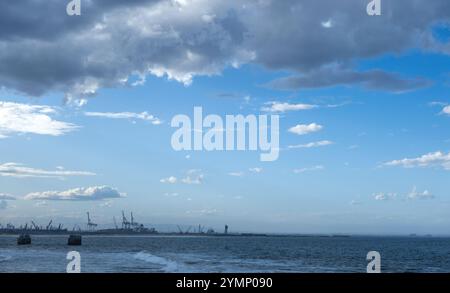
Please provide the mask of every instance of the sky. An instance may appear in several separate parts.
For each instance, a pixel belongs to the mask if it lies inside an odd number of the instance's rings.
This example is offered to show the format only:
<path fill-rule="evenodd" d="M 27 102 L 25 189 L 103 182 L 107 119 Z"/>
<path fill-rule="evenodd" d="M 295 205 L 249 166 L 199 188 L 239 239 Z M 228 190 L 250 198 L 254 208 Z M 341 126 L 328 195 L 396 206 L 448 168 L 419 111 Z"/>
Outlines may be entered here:
<path fill-rule="evenodd" d="M 70 228 L 76 224 L 85 227 L 87 211 L 100 228 L 111 227 L 114 215 L 119 221 L 122 211 L 133 212 L 137 221 L 162 228 L 200 224 L 221 231 L 227 223 L 232 231 L 279 233 L 450 234 L 450 71 L 450 2 L 445 0 L 423 1 L 382 1 L 381 16 L 368 16 L 365 10 L 369 0 L 273 1 L 136 0 L 126 1 L 82 0 L 81 16 L 67 16 L 66 1 L 54 0 L 0 2 L 0 223 L 24 224 L 32 220 L 44 226 L 51 219 Z M 279 115 L 280 152 L 277 161 L 261 162 L 259 151 L 175 151 L 170 144 L 175 128 L 171 127 L 171 119 L 179 113 L 193 118 L 194 107 L 202 107 L 204 115 Z"/>

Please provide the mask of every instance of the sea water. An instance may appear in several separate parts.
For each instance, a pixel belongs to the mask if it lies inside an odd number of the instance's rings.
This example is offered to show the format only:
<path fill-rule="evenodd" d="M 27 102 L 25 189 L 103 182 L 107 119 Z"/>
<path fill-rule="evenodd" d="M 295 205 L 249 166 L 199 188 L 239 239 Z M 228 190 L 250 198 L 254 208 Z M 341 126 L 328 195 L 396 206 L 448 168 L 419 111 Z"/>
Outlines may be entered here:
<path fill-rule="evenodd" d="M 67 264 L 66 256 L 69 251 L 76 250 L 81 254 L 81 272 L 327 272 L 366 272 L 367 263 L 366 256 L 369 251 L 378 251 L 381 256 L 381 272 L 450 272 L 450 238 L 438 237 L 362 237 L 358 236 L 344 237 L 255 236 L 251 237 L 153 236 L 83 236 L 83 246 L 67 246 L 67 236 L 32 236 L 32 246 L 17 246 L 15 236 L 0 236 L 0 272 L 65 272 Z"/>

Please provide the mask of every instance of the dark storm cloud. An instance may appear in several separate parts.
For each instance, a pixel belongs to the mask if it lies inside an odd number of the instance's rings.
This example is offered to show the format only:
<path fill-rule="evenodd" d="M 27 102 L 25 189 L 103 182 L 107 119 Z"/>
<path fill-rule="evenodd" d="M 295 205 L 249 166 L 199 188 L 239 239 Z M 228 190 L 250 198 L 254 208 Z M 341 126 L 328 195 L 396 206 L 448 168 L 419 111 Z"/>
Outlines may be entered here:
<path fill-rule="evenodd" d="M 51 40 L 58 36 L 89 27 L 93 23 L 100 20 L 102 15 L 112 10 L 120 8 L 154 3 L 159 0 L 98 0 L 82 1 L 83 12 L 83 16 L 79 18 L 66 16 L 66 6 L 71 0 L 29 0 L 21 1 L 4 1 L 0 2 L 0 40 L 16 39 L 21 38 L 40 39 Z"/>
<path fill-rule="evenodd" d="M 382 16 L 369 17 L 366 13 L 366 6 L 369 0 L 344 0 L 340 1 L 328 0 L 314 0 L 298 1 L 260 1 L 269 3 L 257 12 L 250 14 L 248 22 L 252 29 L 253 37 L 251 41 L 254 47 L 258 49 L 257 60 L 272 69 L 288 69 L 303 71 L 334 63 L 347 63 L 357 58 L 364 58 L 376 56 L 388 52 L 400 52 L 411 46 L 420 46 L 423 38 L 430 34 L 429 26 L 440 20 L 450 20 L 450 1 L 443 0 L 431 1 L 409 0 L 382 0 Z M 331 27 L 321 25 L 329 20 Z"/>
<path fill-rule="evenodd" d="M 314 88 L 329 87 L 339 85 L 347 85 L 358 84 L 368 89 L 383 90 L 394 92 L 404 92 L 428 86 L 432 83 L 424 78 L 415 78 L 409 79 L 403 78 L 396 74 L 390 73 L 380 70 L 375 70 L 362 72 L 358 72 L 345 70 L 333 70 L 325 69 L 323 70 L 315 71 L 303 76 L 294 76 L 277 79 L 269 83 L 269 86 L 277 89 L 288 90 L 307 88 Z"/>
<path fill-rule="evenodd" d="M 134 0 L 130 1 L 108 0 L 82 0 L 82 15 L 70 17 L 65 14 L 65 6 L 69 0 L 25 0 L 20 1 L 1 1 L 0 6 L 0 86 L 34 96 L 39 96 L 51 91 L 64 92 L 69 99 L 93 95 L 99 88 L 123 86 L 130 75 L 144 76 L 150 74 L 167 77 L 188 84 L 197 75 L 211 75 L 220 73 L 225 67 L 253 62 L 273 70 L 290 70 L 294 76 L 274 82 L 289 88 L 327 86 L 335 84 L 359 84 L 371 88 L 399 91 L 420 87 L 427 84 L 423 79 L 409 80 L 387 72 L 372 71 L 364 72 L 351 72 L 354 61 L 393 52 L 400 53 L 412 47 L 448 53 L 448 46 L 436 47 L 430 27 L 439 22 L 450 21 L 450 1 L 382 0 L 382 17 L 369 17 L 366 13 L 367 0 L 307 0 L 303 1 L 239 0 L 234 1 L 194 0 Z M 347 69 L 341 77 L 331 74 L 316 81 L 310 79 L 318 73 L 332 66 Z"/>

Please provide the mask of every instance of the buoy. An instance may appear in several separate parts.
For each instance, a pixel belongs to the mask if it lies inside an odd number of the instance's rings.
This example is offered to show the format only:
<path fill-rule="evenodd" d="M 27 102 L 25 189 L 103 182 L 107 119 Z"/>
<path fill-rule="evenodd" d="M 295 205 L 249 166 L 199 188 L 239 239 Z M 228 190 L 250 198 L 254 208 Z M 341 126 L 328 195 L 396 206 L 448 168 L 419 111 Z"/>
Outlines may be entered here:
<path fill-rule="evenodd" d="M 80 235 L 70 235 L 68 239 L 68 245 L 78 246 L 82 244 L 82 236 Z"/>
<path fill-rule="evenodd" d="M 30 235 L 26 234 L 22 234 L 18 237 L 17 242 L 17 244 L 20 245 L 27 245 L 31 244 L 31 239 Z"/>

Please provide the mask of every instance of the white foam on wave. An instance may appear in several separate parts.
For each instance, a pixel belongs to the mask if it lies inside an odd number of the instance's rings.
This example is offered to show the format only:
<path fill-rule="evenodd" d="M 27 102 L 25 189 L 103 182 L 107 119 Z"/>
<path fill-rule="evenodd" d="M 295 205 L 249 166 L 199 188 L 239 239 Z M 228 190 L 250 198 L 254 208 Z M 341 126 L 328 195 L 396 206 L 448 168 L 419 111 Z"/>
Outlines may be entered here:
<path fill-rule="evenodd" d="M 157 256 L 144 251 L 135 254 L 134 257 L 135 259 L 162 266 L 163 270 L 167 272 L 176 272 L 178 269 L 178 263 L 176 262 L 163 257 Z"/>

